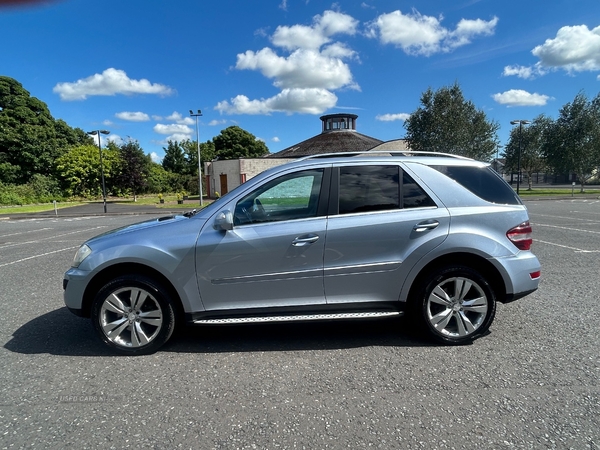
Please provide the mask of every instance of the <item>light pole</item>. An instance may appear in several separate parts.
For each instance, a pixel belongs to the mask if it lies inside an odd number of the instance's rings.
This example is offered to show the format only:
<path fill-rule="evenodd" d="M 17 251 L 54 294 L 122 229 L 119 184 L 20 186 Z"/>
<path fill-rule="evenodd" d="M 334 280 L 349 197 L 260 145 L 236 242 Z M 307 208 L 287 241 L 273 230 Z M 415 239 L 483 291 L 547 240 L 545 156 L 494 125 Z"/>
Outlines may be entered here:
<path fill-rule="evenodd" d="M 106 192 L 104 172 L 103 165 L 103 157 L 101 147 L 101 143 L 100 134 L 104 134 L 107 135 L 111 132 L 107 130 L 96 130 L 94 131 L 87 132 L 88 135 L 98 136 L 98 145 L 100 157 L 101 175 L 102 185 L 103 205 L 104 213 L 107 213 L 106 196 Z"/>
<path fill-rule="evenodd" d="M 189 110 L 191 117 L 195 117 L 196 123 L 197 146 L 198 162 L 199 189 L 199 201 L 201 208 L 203 205 L 202 178 L 201 163 L 201 157 L 199 139 L 198 117 L 202 115 L 201 111 L 199 108 L 198 111 L 195 115 L 192 110 Z"/>
<path fill-rule="evenodd" d="M 519 142 L 518 163 L 517 186 L 516 192 L 518 196 L 519 194 L 520 183 L 521 173 L 521 156 L 522 134 L 522 126 L 530 123 L 530 121 L 524 120 L 514 120 L 510 122 L 513 125 L 519 124 Z"/>

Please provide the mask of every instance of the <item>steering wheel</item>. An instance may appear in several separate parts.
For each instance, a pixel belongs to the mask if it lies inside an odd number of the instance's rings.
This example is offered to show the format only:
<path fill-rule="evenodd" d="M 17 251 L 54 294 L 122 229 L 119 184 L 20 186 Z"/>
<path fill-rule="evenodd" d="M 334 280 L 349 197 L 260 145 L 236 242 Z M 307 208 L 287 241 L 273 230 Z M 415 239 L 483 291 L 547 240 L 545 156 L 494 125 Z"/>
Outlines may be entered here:
<path fill-rule="evenodd" d="M 260 199 L 256 198 L 255 201 L 255 206 L 253 207 L 253 211 L 258 212 L 261 216 L 265 216 L 267 215 L 265 210 Z"/>

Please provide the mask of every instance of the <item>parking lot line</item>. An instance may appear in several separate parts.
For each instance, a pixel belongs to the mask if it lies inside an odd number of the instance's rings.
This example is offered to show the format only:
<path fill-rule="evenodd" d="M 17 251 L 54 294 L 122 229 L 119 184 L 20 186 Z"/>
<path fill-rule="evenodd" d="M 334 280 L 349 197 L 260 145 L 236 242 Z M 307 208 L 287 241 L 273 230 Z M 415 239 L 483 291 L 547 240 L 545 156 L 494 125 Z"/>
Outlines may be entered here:
<path fill-rule="evenodd" d="M 586 230 L 569 227 L 560 226 L 545 224 L 535 223 L 534 221 L 533 225 L 534 227 L 538 226 L 552 228 L 561 229 L 571 231 L 577 231 L 587 233 L 596 234 L 600 234 L 600 232 L 598 231 Z"/>
<path fill-rule="evenodd" d="M 79 247 L 79 245 L 75 245 L 77 246 L 73 246 L 66 248 L 62 249 L 44 253 L 43 254 L 35 255 L 24 258 L 14 261 L 2 264 L 0 264 L 0 268 L 3 267 L 15 264 L 29 260 L 49 255 L 69 250 L 72 250 Z"/>
<path fill-rule="evenodd" d="M 600 250 L 585 250 L 574 247 L 567 246 L 550 242 L 537 239 L 533 239 L 535 243 L 542 243 L 550 245 L 568 249 L 572 250 L 578 253 L 600 253 Z"/>

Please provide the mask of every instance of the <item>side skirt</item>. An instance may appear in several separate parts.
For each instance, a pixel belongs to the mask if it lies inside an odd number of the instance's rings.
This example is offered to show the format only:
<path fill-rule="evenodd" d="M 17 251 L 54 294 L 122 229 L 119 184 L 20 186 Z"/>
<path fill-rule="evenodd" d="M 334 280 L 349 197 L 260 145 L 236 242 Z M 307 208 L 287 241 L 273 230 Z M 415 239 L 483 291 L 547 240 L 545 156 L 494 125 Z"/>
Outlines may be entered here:
<path fill-rule="evenodd" d="M 326 321 L 337 320 L 372 319 L 398 317 L 405 313 L 401 308 L 402 304 L 398 302 L 393 303 L 363 304 L 357 304 L 341 309 L 336 305 L 335 309 L 327 305 L 309 308 L 305 307 L 295 308 L 255 309 L 228 311 L 211 311 L 193 314 L 188 314 L 186 318 L 188 323 L 194 325 L 215 325 L 261 323 L 286 322 Z"/>

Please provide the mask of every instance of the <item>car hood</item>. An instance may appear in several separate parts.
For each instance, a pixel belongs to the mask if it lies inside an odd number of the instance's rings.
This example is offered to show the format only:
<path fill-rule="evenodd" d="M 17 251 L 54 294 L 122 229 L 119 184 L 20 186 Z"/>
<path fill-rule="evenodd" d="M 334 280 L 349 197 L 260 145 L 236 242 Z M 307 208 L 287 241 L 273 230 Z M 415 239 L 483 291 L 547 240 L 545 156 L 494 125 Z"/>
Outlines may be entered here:
<path fill-rule="evenodd" d="M 131 233 L 137 233 L 147 231 L 160 233 L 164 227 L 172 226 L 173 224 L 191 220 L 191 218 L 181 215 L 174 215 L 170 216 L 166 216 L 137 223 L 118 228 L 101 234 L 90 239 L 85 244 L 92 245 L 97 244 L 101 242 Z M 193 220 L 197 220 L 201 218 L 194 217 Z M 196 223 L 201 226 L 197 221 Z"/>

